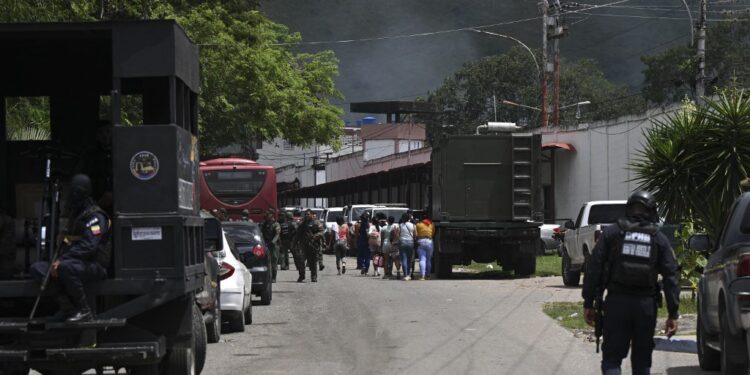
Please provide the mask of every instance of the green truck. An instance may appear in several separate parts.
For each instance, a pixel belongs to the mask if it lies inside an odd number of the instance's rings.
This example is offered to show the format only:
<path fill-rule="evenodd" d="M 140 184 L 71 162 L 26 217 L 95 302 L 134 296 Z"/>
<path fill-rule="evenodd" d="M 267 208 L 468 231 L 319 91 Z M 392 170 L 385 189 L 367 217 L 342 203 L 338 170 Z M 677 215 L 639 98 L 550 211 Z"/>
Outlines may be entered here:
<path fill-rule="evenodd" d="M 486 134 L 464 135 L 448 136 L 432 150 L 432 218 L 436 225 L 434 267 L 439 278 L 450 277 L 453 264 L 469 265 L 472 261 L 482 263 L 496 262 L 506 270 L 514 270 L 516 275 L 527 276 L 535 273 L 536 257 L 540 239 L 539 229 L 542 219 L 542 194 L 540 174 L 541 135 L 521 132 L 519 128 L 507 123 L 491 123 L 480 127 L 488 130 Z"/>

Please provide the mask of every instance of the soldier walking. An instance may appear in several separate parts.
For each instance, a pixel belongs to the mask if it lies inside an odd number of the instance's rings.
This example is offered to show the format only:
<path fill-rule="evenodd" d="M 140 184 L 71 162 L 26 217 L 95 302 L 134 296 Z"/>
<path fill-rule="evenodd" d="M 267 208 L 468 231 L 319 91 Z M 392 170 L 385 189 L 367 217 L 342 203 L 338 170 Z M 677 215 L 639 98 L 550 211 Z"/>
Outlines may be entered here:
<path fill-rule="evenodd" d="M 649 374 L 652 362 L 653 338 L 656 321 L 657 306 L 662 301 L 657 278 L 661 273 L 669 315 L 665 327 L 666 336 L 671 337 L 678 329 L 679 288 L 676 280 L 677 266 L 674 254 L 665 235 L 659 231 L 656 224 L 659 220 L 656 202 L 652 194 L 644 191 L 639 191 L 632 194 L 627 201 L 625 217 L 620 218 L 616 224 L 605 228 L 589 259 L 583 285 L 584 315 L 587 324 L 603 327 L 604 342 L 602 347 L 603 355 L 600 367 L 604 375 L 617 375 L 621 373 L 621 362 L 626 357 L 632 342 L 631 365 L 633 374 Z M 602 298 L 605 288 L 607 292 L 606 300 L 601 307 Z M 596 312 L 593 305 L 596 300 L 598 306 Z"/>
<path fill-rule="evenodd" d="M 291 213 L 284 213 L 279 218 L 280 231 L 281 231 L 279 252 L 280 256 L 278 264 L 281 270 L 289 270 L 289 253 L 296 231 L 296 225 L 292 219 Z"/>
<path fill-rule="evenodd" d="M 318 252 L 321 242 L 318 238 L 322 238 L 322 233 L 320 221 L 314 219 L 312 210 L 307 209 L 304 219 L 300 225 L 295 238 L 295 242 L 297 251 L 297 257 L 295 257 L 295 263 L 297 263 L 297 267 L 300 274 L 298 282 L 303 282 L 305 279 L 305 260 L 310 270 L 312 282 L 317 282 L 317 268 Z"/>
<path fill-rule="evenodd" d="M 272 282 L 275 283 L 277 274 L 279 254 L 279 241 L 281 230 L 279 223 L 275 220 L 275 210 L 269 208 L 266 213 L 264 222 L 261 225 L 261 232 L 268 247 L 271 258 L 272 276 Z"/>
<path fill-rule="evenodd" d="M 323 253 L 325 245 L 325 227 L 323 223 L 318 219 L 317 214 L 313 212 L 313 220 L 319 223 L 320 230 L 316 233 L 315 238 L 315 245 L 318 249 L 317 255 L 319 270 L 322 271 L 325 267 L 323 263 Z"/>

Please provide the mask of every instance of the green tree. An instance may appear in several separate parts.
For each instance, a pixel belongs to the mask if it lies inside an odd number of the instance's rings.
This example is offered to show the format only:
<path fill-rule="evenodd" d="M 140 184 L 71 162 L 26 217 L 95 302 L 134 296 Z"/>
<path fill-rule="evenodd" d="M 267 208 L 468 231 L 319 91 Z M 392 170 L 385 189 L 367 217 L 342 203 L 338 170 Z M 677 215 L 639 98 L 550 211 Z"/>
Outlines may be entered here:
<path fill-rule="evenodd" d="M 737 13 L 728 13 L 725 21 L 711 23 L 707 31 L 706 56 L 706 95 L 714 95 L 717 91 L 717 87 L 726 87 L 733 83 L 744 88 L 750 81 L 750 66 L 746 63 L 750 58 L 750 41 L 747 37 L 750 33 L 750 20 L 731 18 L 736 17 Z M 650 102 L 660 104 L 677 102 L 687 95 L 692 98 L 695 89 L 698 70 L 695 48 L 689 45 L 680 45 L 654 55 L 640 58 L 646 66 L 643 93 L 644 98 Z"/>
<path fill-rule="evenodd" d="M 497 121 L 513 121 L 522 126 L 535 127 L 540 125 L 539 111 L 531 109 L 505 105 L 500 102 L 506 100 L 536 108 L 541 106 L 539 76 L 533 61 L 527 50 L 515 46 L 504 54 L 489 57 L 465 64 L 463 68 L 445 80 L 442 86 L 428 96 L 427 101 L 435 104 L 439 113 L 426 119 L 430 126 L 428 136 L 433 143 L 444 134 L 473 133 L 476 126 L 495 119 L 495 110 L 492 103 L 493 97 L 497 98 Z M 629 95 L 626 87 L 613 84 L 606 79 L 603 73 L 593 61 L 584 59 L 573 63 L 563 62 L 561 66 L 560 88 L 560 106 L 590 100 L 592 105 L 582 107 L 579 114 L 575 106 L 563 109 L 560 113 L 561 126 L 572 126 L 578 123 L 608 119 L 644 110 L 644 102 L 640 97 Z M 548 118 L 552 125 L 551 113 Z"/>
<path fill-rule="evenodd" d="M 258 1 L 226 0 L 184 0 L 162 1 L 122 0 L 38 0 L 34 1 L 0 0 L 0 22 L 83 21 L 122 19 L 176 19 L 184 28 L 193 41 L 201 46 L 202 92 L 199 103 L 199 124 L 201 128 L 202 150 L 206 155 L 227 144 L 249 145 L 255 140 L 265 140 L 281 137 L 296 145 L 329 144 L 337 148 L 342 130 L 341 109 L 330 103 L 330 98 L 343 98 L 333 82 L 338 72 L 338 61 L 331 51 L 314 54 L 294 53 L 291 48 L 302 39 L 298 33 L 292 33 L 284 26 L 273 22 L 258 11 Z"/>

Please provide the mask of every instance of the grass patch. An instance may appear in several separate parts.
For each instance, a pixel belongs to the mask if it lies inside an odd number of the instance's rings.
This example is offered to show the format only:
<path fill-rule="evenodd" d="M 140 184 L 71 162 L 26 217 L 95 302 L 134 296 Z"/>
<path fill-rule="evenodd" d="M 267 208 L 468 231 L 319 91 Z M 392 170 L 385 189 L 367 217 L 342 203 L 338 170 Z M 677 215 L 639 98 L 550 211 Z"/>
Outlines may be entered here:
<path fill-rule="evenodd" d="M 546 302 L 543 307 L 543 312 L 551 318 L 559 321 L 562 326 L 569 329 L 584 329 L 588 327 L 583 317 L 583 301 L 577 302 Z M 680 301 L 680 306 L 679 311 L 681 315 L 692 314 L 697 314 L 697 309 L 696 302 L 689 297 L 682 297 Z M 666 318 L 668 313 L 664 302 L 657 312 L 658 318 Z"/>
<path fill-rule="evenodd" d="M 557 255 L 545 255 L 536 257 L 536 271 L 533 275 L 537 277 L 557 276 L 561 276 L 561 258 Z M 468 266 L 459 265 L 454 267 L 459 267 L 470 272 L 480 273 L 484 276 L 493 275 L 501 277 L 509 277 L 514 274 L 511 272 L 502 271 L 502 267 L 495 263 L 473 263 Z"/>

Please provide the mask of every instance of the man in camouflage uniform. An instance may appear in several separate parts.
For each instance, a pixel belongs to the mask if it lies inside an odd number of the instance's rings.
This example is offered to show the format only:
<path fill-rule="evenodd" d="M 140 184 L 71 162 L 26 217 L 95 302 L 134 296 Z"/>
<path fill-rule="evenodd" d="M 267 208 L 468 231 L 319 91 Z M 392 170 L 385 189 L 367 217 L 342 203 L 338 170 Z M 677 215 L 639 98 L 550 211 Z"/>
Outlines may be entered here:
<path fill-rule="evenodd" d="M 289 270 L 289 254 L 296 231 L 296 223 L 293 222 L 291 213 L 284 213 L 279 218 L 279 223 L 281 231 L 279 253 L 280 251 L 280 256 L 278 264 L 281 270 Z"/>
<path fill-rule="evenodd" d="M 313 213 L 313 220 L 319 223 L 319 230 L 314 237 L 315 246 L 318 250 L 317 256 L 319 268 L 320 272 L 325 268 L 323 262 L 323 253 L 325 245 L 325 227 L 323 223 L 318 219 L 317 214 Z"/>
<path fill-rule="evenodd" d="M 305 260 L 310 270 L 312 282 L 317 282 L 317 274 L 318 270 L 316 266 L 317 260 L 319 259 L 318 254 L 322 240 L 322 231 L 320 222 L 314 219 L 314 215 L 312 211 L 308 209 L 295 237 L 295 247 L 297 254 L 295 258 L 300 275 L 297 282 L 303 282 L 305 278 Z"/>
<path fill-rule="evenodd" d="M 279 223 L 275 220 L 275 210 L 269 208 L 266 213 L 264 222 L 261 225 L 261 232 L 269 251 L 272 271 L 272 282 L 275 283 L 277 274 L 279 254 L 279 241 L 281 230 Z"/>

